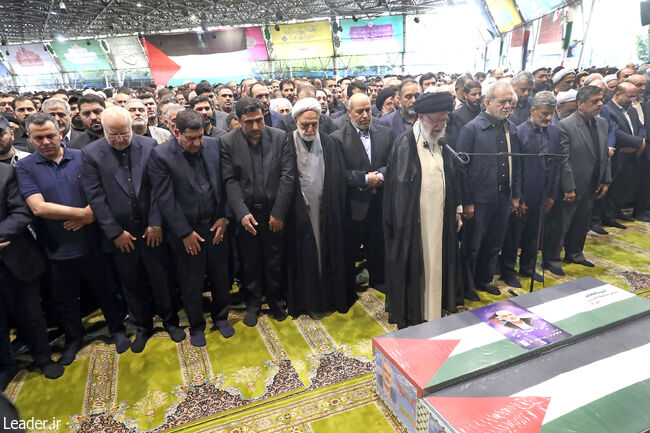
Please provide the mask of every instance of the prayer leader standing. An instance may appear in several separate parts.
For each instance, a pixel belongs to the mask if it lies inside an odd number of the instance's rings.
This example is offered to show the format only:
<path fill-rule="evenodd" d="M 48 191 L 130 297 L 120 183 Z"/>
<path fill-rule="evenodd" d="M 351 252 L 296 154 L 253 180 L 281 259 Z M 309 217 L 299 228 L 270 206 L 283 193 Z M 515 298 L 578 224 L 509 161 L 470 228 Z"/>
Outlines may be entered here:
<path fill-rule="evenodd" d="M 386 247 L 386 281 L 389 289 L 386 306 L 390 322 L 395 323 L 401 328 L 440 318 L 443 310 L 453 312 L 463 296 L 460 290 L 457 234 L 463 224 L 460 215 L 460 192 L 452 154 L 441 143 L 449 114 L 454 108 L 454 98 L 449 92 L 423 94 L 413 105 L 418 118 L 412 129 L 400 135 L 394 143 L 388 164 L 384 201 L 384 227 Z"/>

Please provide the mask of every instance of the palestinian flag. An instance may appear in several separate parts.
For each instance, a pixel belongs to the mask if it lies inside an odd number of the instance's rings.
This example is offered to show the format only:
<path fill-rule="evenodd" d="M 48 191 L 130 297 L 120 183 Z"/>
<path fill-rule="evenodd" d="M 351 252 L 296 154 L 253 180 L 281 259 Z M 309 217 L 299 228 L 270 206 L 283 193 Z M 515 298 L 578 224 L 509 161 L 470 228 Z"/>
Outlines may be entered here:
<path fill-rule="evenodd" d="M 418 400 L 418 432 L 437 433 L 443 429 L 448 433 L 476 433 L 497 432 L 522 433 L 637 433 L 650 431 L 650 370 L 647 365 L 650 358 L 650 317 L 646 316 L 518 364 L 472 379 Z"/>
<path fill-rule="evenodd" d="M 541 355 L 546 352 L 568 345 L 605 331 L 613 327 L 650 314 L 650 301 L 590 277 L 580 279 L 515 298 L 505 303 L 496 303 L 483 308 L 490 309 L 483 319 L 473 310 L 388 334 L 373 339 L 373 351 L 379 351 L 415 387 L 418 398 L 473 378 Z M 546 324 L 552 332 L 561 332 L 564 338 L 528 348 L 517 337 L 497 330 L 493 323 L 500 310 L 511 307 L 514 303 L 536 321 Z"/>
<path fill-rule="evenodd" d="M 238 82 L 243 79 L 251 76 L 251 65 L 247 48 L 245 29 L 241 28 L 197 33 L 190 33 L 145 35 L 143 39 L 143 45 L 148 58 L 153 80 L 156 85 L 168 85 L 177 86 L 189 81 L 198 82 L 205 79 L 212 83 L 234 81 Z"/>

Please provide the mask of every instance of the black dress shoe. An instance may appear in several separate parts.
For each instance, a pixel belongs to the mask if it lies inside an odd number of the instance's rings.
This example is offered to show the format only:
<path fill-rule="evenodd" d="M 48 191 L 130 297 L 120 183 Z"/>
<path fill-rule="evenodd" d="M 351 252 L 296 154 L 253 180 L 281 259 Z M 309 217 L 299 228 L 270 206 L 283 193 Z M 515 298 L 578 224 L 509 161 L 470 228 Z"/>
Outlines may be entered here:
<path fill-rule="evenodd" d="M 564 260 L 568 263 L 573 263 L 581 265 L 587 267 L 595 267 L 594 263 L 591 262 L 585 259 L 580 260 L 576 261 L 569 259 L 568 260 Z"/>
<path fill-rule="evenodd" d="M 16 374 L 17 371 L 15 369 L 11 369 L 9 370 L 4 370 L 0 371 L 0 392 L 4 392 L 9 384 Z"/>
<path fill-rule="evenodd" d="M 592 224 L 590 228 L 593 231 L 598 234 L 603 235 L 607 235 L 609 234 L 601 225 L 597 224 Z"/>
<path fill-rule="evenodd" d="M 280 322 L 284 321 L 288 316 L 288 314 L 285 309 L 275 306 L 270 306 L 273 318 L 279 322 Z"/>
<path fill-rule="evenodd" d="M 56 379 L 61 376 L 62 376 L 64 372 L 64 367 L 59 364 L 52 362 L 50 362 L 40 367 L 40 368 L 46 378 L 51 379 Z"/>
<path fill-rule="evenodd" d="M 650 223 L 650 216 L 644 215 L 638 215 L 640 216 L 636 216 L 636 220 L 643 222 Z"/>
<path fill-rule="evenodd" d="M 517 288 L 521 288 L 522 286 L 520 281 L 513 275 L 502 275 L 501 278 L 507 285 L 513 287 Z"/>
<path fill-rule="evenodd" d="M 465 292 L 464 297 L 464 298 L 468 300 L 477 302 L 481 300 L 477 293 L 473 290 L 472 290 Z"/>
<path fill-rule="evenodd" d="M 606 220 L 608 221 L 603 221 L 603 226 L 607 226 L 622 229 L 626 229 L 628 228 L 624 225 L 620 223 L 615 220 Z"/>
<path fill-rule="evenodd" d="M 557 266 L 549 264 L 543 264 L 542 267 L 546 270 L 557 276 L 564 276 L 566 275 L 560 266 Z"/>
<path fill-rule="evenodd" d="M 186 337 L 184 330 L 176 326 L 172 325 L 171 325 L 166 328 L 166 330 L 170 337 L 174 342 L 178 343 L 184 340 Z"/>
<path fill-rule="evenodd" d="M 134 353 L 141 353 L 144 349 L 148 340 L 151 336 L 151 333 L 138 330 L 135 338 L 131 346 L 131 351 Z"/>
<path fill-rule="evenodd" d="M 616 218 L 626 222 L 634 222 L 635 220 L 636 219 L 630 216 L 627 216 L 623 214 L 620 215 Z"/>
<path fill-rule="evenodd" d="M 117 353 L 120 354 L 126 352 L 131 346 L 131 342 L 124 332 L 116 332 L 112 337 L 115 344 Z"/>
<path fill-rule="evenodd" d="M 72 363 L 74 360 L 78 351 L 80 350 L 84 343 L 80 340 L 74 340 L 67 343 L 61 356 L 57 362 L 61 365 L 66 366 Z"/>
<path fill-rule="evenodd" d="M 481 287 L 478 288 L 478 290 L 484 291 L 493 295 L 501 295 L 501 291 L 496 286 L 492 284 L 488 284 L 488 285 Z"/>
<path fill-rule="evenodd" d="M 258 313 L 254 311 L 248 310 L 250 311 L 247 311 L 243 320 L 243 322 L 246 326 L 253 327 L 257 325 L 258 321 Z"/>
<path fill-rule="evenodd" d="M 190 331 L 190 344 L 193 346 L 198 347 L 202 347 L 206 345 L 207 343 L 204 331 L 200 330 L 196 330 L 194 331 Z"/>
<path fill-rule="evenodd" d="M 544 280 L 544 279 L 542 275 L 536 272 L 534 272 L 532 276 L 533 280 L 537 282 L 543 282 Z M 523 275 L 526 277 L 531 278 L 531 274 L 527 273 L 526 274 L 522 273 L 521 275 Z"/>
<path fill-rule="evenodd" d="M 216 323 L 213 327 L 213 328 L 217 330 L 221 333 L 224 338 L 228 338 L 232 337 L 235 333 L 234 327 L 226 320 L 224 320 Z"/>

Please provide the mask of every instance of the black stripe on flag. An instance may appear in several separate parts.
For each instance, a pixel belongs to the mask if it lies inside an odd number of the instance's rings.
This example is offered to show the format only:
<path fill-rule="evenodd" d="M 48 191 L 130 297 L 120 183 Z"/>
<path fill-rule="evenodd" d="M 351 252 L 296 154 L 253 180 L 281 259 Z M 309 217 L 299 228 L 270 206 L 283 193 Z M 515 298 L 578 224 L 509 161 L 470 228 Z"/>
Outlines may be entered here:
<path fill-rule="evenodd" d="M 187 33 L 160 35 L 145 35 L 144 39 L 164 53 L 168 56 L 203 55 L 219 53 L 226 53 L 247 50 L 245 29 L 241 29 L 233 29 L 200 33 L 191 32 Z"/>

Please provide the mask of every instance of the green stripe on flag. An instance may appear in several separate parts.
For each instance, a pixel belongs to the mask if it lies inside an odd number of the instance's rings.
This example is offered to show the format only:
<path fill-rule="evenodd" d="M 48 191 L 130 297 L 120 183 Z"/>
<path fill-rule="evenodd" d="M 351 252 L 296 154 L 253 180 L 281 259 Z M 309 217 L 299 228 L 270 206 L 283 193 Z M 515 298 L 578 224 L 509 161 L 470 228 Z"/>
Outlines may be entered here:
<path fill-rule="evenodd" d="M 485 369 L 492 369 L 496 365 L 529 354 L 542 352 L 545 350 L 528 351 L 518 346 L 509 339 L 505 339 L 452 356 L 446 361 L 427 385 L 427 388 L 442 384 L 450 380 L 449 386 L 456 382 L 463 376 L 475 373 Z M 580 339 L 580 335 L 611 324 L 630 317 L 650 311 L 650 301 L 637 297 L 631 297 L 590 311 L 579 313 L 563 320 L 557 321 L 554 325 L 564 330 L 572 335 L 569 341 Z M 556 347 L 563 344 L 562 341 L 547 347 Z"/>
<path fill-rule="evenodd" d="M 650 379 L 648 379 L 617 391 L 566 414 L 542 426 L 540 433 L 556 433 L 579 432 L 598 433 L 631 432 L 640 432 L 650 426 L 650 410 L 648 409 L 650 400 Z M 621 366 L 621 368 L 646 368 L 642 365 L 634 366 Z M 592 380 L 607 380 L 606 376 Z"/>

